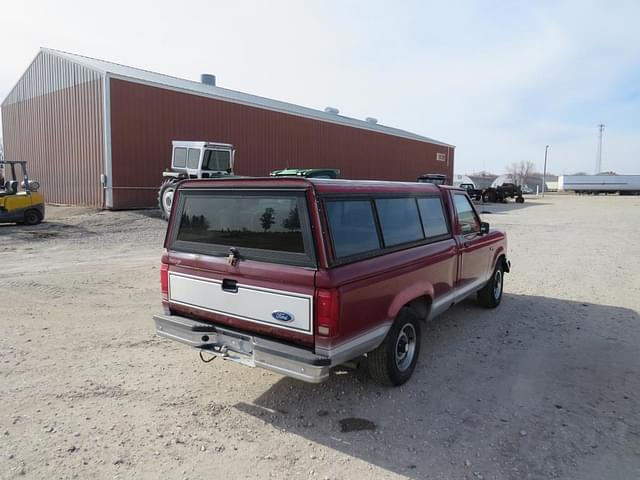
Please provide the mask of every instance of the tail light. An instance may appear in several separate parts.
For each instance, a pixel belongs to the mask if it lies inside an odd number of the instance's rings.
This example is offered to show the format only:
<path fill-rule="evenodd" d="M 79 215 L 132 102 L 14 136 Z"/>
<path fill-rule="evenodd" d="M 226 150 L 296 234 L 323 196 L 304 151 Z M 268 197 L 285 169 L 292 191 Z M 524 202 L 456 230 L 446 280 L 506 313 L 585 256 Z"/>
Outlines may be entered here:
<path fill-rule="evenodd" d="M 160 281 L 162 296 L 163 301 L 168 301 L 168 273 L 169 265 L 163 262 L 160 267 Z"/>
<path fill-rule="evenodd" d="M 339 313 L 339 292 L 335 289 L 316 289 L 316 322 L 318 335 L 332 337 L 338 335 Z"/>

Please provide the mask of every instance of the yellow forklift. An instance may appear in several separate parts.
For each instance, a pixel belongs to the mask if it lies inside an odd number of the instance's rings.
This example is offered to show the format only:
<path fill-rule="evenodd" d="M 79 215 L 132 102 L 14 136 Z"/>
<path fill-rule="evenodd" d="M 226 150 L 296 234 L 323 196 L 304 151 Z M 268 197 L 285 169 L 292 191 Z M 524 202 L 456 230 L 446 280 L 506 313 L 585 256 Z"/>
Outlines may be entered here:
<path fill-rule="evenodd" d="M 38 182 L 30 181 L 27 172 L 26 161 L 4 161 L 0 160 L 0 169 L 4 171 L 5 175 L 8 175 L 7 170 L 10 170 L 12 180 L 5 180 L 0 170 L 0 223 L 14 223 L 30 225 L 35 225 L 41 222 L 44 218 L 45 211 L 44 198 L 42 194 L 37 192 L 39 188 Z M 21 177 L 16 176 L 16 166 L 19 166 L 21 170 Z M 17 179 L 22 178 L 21 182 Z"/>

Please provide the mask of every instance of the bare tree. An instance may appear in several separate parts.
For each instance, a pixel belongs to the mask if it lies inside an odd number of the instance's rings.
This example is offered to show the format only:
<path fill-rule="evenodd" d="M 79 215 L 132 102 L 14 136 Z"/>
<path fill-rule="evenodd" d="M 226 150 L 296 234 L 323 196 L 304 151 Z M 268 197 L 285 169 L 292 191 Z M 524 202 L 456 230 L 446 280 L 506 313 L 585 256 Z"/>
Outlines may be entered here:
<path fill-rule="evenodd" d="M 522 186 L 526 185 L 527 180 L 531 175 L 533 171 L 535 166 L 534 162 L 530 161 L 521 161 L 512 163 L 511 166 L 507 167 L 507 172 L 512 178 L 515 184 Z"/>

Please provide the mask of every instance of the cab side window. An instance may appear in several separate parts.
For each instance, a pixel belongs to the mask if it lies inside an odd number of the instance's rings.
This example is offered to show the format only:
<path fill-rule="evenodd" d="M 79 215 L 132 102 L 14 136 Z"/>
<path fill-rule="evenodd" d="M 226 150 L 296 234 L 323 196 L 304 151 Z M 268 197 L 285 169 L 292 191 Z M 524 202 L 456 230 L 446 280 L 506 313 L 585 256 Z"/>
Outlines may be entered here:
<path fill-rule="evenodd" d="M 460 194 L 454 194 L 454 205 L 457 213 L 459 226 L 462 234 L 465 235 L 480 232 L 480 221 L 475 212 L 467 196 Z"/>
<path fill-rule="evenodd" d="M 430 239 L 449 234 L 449 230 L 444 211 L 441 199 L 438 195 L 431 197 L 418 198 L 418 205 L 423 225 L 425 235 L 426 239 Z"/>
<path fill-rule="evenodd" d="M 191 169 L 198 169 L 199 165 L 200 155 L 201 151 L 198 149 L 189 148 L 188 151 L 187 167 Z"/>
<path fill-rule="evenodd" d="M 185 168 L 187 161 L 187 149 L 183 147 L 176 147 L 174 150 L 174 167 L 179 168 Z"/>

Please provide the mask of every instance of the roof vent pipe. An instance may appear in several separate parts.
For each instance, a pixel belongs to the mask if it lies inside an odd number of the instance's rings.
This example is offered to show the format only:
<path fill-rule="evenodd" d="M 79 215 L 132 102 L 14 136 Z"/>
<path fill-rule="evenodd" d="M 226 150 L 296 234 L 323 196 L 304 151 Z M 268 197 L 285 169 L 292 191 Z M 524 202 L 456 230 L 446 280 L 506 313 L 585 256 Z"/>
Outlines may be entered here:
<path fill-rule="evenodd" d="M 201 83 L 207 85 L 212 86 L 216 86 L 216 79 L 215 75 L 211 74 L 201 74 Z"/>
<path fill-rule="evenodd" d="M 339 114 L 339 110 L 337 108 L 331 107 L 327 106 L 329 107 L 325 107 L 324 111 L 327 113 L 338 115 Z"/>
<path fill-rule="evenodd" d="M 376 124 L 378 123 L 378 119 L 371 117 L 367 117 L 366 116 L 365 121 L 371 124 Z"/>

